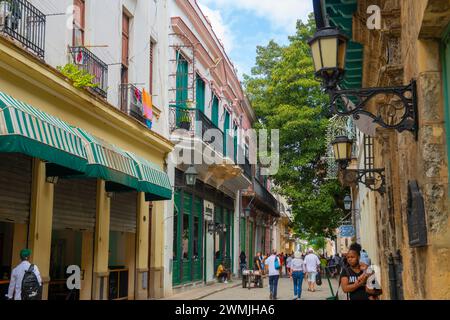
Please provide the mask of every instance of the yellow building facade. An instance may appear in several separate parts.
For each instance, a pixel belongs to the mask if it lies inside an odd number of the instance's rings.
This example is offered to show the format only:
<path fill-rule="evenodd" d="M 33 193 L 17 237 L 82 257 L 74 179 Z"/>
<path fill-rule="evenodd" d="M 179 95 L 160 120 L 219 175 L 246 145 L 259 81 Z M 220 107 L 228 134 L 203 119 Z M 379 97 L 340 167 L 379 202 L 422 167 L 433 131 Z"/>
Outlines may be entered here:
<path fill-rule="evenodd" d="M 15 177 L 22 182 L 19 193 L 13 193 L 15 183 L 2 180 L 0 186 L 3 203 L 0 207 L 0 217 L 4 217 L 18 209 L 23 219 L 12 216 L 8 219 L 0 219 L 0 241 L 2 276 L 2 291 L 8 286 L 10 270 L 19 263 L 19 251 L 28 246 L 32 251 L 31 262 L 38 266 L 43 280 L 43 297 L 56 299 L 68 293 L 65 289 L 67 274 L 59 279 L 51 278 L 52 271 L 55 275 L 56 262 L 60 263 L 58 274 L 65 273 L 68 265 L 78 265 L 81 270 L 81 287 L 76 297 L 81 300 L 100 299 L 146 299 L 153 296 L 160 296 L 162 288 L 158 280 L 158 270 L 162 269 L 164 240 L 163 227 L 165 199 L 170 199 L 172 191 L 164 170 L 166 157 L 173 149 L 173 144 L 89 91 L 77 88 L 59 72 L 5 37 L 0 36 L 0 93 L 16 100 L 19 107 L 32 106 L 29 123 L 24 123 L 24 128 L 50 128 L 47 122 L 38 123 L 38 116 L 55 122 L 69 130 L 81 130 L 87 134 L 80 141 L 89 141 L 87 137 L 94 137 L 89 146 L 95 146 L 111 158 L 105 159 L 111 166 L 102 168 L 97 164 L 99 171 L 108 171 L 111 179 L 107 180 L 97 177 L 93 174 L 89 177 L 62 173 L 66 168 L 57 165 L 58 173 L 49 173 L 50 168 L 54 170 L 59 157 L 55 156 L 54 162 L 34 156 L 33 152 L 23 144 L 20 151 L 0 152 L 2 176 Z M 131 170 L 149 170 L 160 178 L 150 183 L 146 191 L 139 186 L 147 180 L 142 177 L 130 177 L 120 171 L 122 167 Z M 0 148 L 5 150 L 8 136 L 3 130 L 0 139 Z M 4 98 L 3 118 L 7 110 L 17 110 Z M 42 138 L 35 132 L 35 140 L 24 136 L 24 141 L 33 143 Z M 64 133 L 68 142 L 74 142 L 77 136 Z M 114 258 L 120 267 L 111 269 L 111 262 Z M 122 184 L 122 176 L 131 182 Z M 89 157 L 88 144 L 83 144 Z M 113 226 L 118 226 L 118 231 L 111 231 Z M 78 218 L 75 207 L 81 212 Z M 9 208 L 5 196 L 11 202 Z M 61 152 L 55 145 L 55 152 Z M 155 191 L 151 192 L 150 185 Z"/>

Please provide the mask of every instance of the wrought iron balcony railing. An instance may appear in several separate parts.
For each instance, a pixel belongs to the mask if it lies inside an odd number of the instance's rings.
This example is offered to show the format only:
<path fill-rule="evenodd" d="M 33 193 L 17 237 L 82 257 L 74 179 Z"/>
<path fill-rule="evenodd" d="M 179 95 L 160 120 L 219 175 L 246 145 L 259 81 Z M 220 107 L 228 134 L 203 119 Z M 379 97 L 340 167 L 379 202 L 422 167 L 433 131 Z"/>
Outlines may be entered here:
<path fill-rule="evenodd" d="M 143 123 L 145 123 L 145 119 L 143 113 L 142 95 L 142 91 L 137 88 L 131 84 L 121 84 L 119 89 L 120 99 L 120 107 L 123 112 L 133 117 Z"/>
<path fill-rule="evenodd" d="M 30 3 L 26 0 L 0 0 L 0 34 L 5 34 L 13 38 L 40 58 L 43 59 L 45 52 L 45 40 L 46 16 Z"/>
<path fill-rule="evenodd" d="M 278 210 L 278 202 L 276 199 L 264 186 L 257 178 L 253 178 L 253 184 L 254 190 L 257 196 L 268 205 L 275 211 L 277 212 Z"/>
<path fill-rule="evenodd" d="M 223 155 L 224 134 L 204 113 L 197 109 L 193 108 L 189 108 L 173 105 L 170 108 L 170 127 L 172 132 L 178 129 L 183 129 L 188 131 L 191 135 L 200 138 L 204 143 L 208 144 L 217 152 L 222 155 Z"/>
<path fill-rule="evenodd" d="M 90 74 L 94 76 L 93 83 L 97 86 L 95 87 L 89 88 L 104 98 L 108 97 L 107 96 L 108 65 L 105 63 L 85 47 L 70 47 L 69 50 L 72 58 L 72 62 L 80 69 L 84 70 Z"/>

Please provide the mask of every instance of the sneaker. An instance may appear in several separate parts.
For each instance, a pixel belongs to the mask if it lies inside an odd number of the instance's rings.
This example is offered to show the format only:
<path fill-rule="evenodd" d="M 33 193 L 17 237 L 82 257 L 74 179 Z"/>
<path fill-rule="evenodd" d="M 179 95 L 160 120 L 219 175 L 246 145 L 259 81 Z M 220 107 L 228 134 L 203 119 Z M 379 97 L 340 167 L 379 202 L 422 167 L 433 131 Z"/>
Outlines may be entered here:
<path fill-rule="evenodd" d="M 270 300 L 274 299 L 273 298 L 273 294 L 271 292 L 270 294 Z"/>
<path fill-rule="evenodd" d="M 298 299 L 295 295 L 294 298 L 291 300 L 297 300 Z"/>
<path fill-rule="evenodd" d="M 225 279 L 224 284 L 227 284 L 229 282 L 226 280 Z"/>

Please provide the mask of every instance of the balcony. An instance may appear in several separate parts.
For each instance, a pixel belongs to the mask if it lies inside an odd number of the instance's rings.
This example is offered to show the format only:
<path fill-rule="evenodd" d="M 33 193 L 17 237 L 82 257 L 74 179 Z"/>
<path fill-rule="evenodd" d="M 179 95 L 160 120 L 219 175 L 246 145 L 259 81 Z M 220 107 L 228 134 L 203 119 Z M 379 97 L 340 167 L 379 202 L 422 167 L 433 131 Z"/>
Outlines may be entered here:
<path fill-rule="evenodd" d="M 98 94 L 104 98 L 108 97 L 107 96 L 107 89 L 108 69 L 108 65 L 106 64 L 90 51 L 84 47 L 70 47 L 69 49 L 72 59 L 72 63 L 74 63 L 78 68 L 83 70 L 94 76 L 93 83 L 97 85 L 96 87 L 88 88 Z"/>
<path fill-rule="evenodd" d="M 275 198 L 264 186 L 257 178 L 253 178 L 253 184 L 254 190 L 258 198 L 262 201 L 268 206 L 275 212 L 278 212 L 278 202 Z"/>
<path fill-rule="evenodd" d="M 0 34 L 6 35 L 11 37 L 40 58 L 43 59 L 45 52 L 45 38 L 46 16 L 26 0 L 0 0 Z"/>
<path fill-rule="evenodd" d="M 129 84 L 121 84 L 119 88 L 119 92 L 120 96 L 119 98 L 121 111 L 136 119 L 141 122 L 145 124 L 146 122 L 144 117 L 142 99 L 142 92 L 137 88 L 133 85 Z"/>
<path fill-rule="evenodd" d="M 176 106 L 170 106 L 170 125 L 171 133 L 177 129 L 185 129 L 193 137 L 198 137 L 205 143 L 211 146 L 215 151 L 221 155 L 223 155 L 224 147 L 224 134 L 204 113 L 197 109 L 193 108 L 188 108 Z M 214 136 L 206 135 L 207 131 L 215 128 Z"/>

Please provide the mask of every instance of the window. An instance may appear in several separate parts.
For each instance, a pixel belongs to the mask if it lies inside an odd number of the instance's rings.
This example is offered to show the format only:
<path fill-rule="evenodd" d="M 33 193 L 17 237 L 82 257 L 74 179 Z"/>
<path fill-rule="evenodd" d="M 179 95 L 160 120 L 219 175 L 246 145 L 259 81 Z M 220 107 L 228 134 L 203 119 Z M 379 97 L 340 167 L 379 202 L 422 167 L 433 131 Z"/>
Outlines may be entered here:
<path fill-rule="evenodd" d="M 129 54 L 129 41 L 130 21 L 130 17 L 123 13 L 122 16 L 122 59 L 121 80 L 122 84 L 127 84 L 128 82 L 128 76 Z"/>
<path fill-rule="evenodd" d="M 84 46 L 85 14 L 85 0 L 74 0 L 74 17 L 73 26 L 74 24 L 73 33 L 73 46 L 76 47 L 80 46 Z"/>

